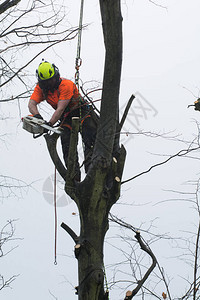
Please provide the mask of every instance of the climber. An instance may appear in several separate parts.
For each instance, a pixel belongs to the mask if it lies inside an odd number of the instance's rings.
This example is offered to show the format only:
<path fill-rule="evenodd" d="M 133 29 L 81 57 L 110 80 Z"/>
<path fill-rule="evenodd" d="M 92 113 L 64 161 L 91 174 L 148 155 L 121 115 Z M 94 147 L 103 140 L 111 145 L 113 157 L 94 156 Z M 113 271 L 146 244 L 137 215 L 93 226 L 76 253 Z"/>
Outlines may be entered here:
<path fill-rule="evenodd" d="M 72 122 L 72 117 L 79 117 L 81 122 L 80 131 L 84 145 L 84 154 L 85 158 L 84 162 L 85 172 L 87 173 L 90 166 L 94 143 L 96 138 L 97 124 L 96 119 L 98 119 L 93 110 L 81 96 L 75 84 L 70 80 L 60 77 L 59 70 L 55 65 L 43 60 L 36 71 L 36 74 L 38 81 L 33 93 L 30 98 L 28 106 L 30 112 L 35 117 L 43 119 L 38 110 L 38 104 L 45 100 L 52 106 L 55 111 L 47 124 L 52 126 L 59 121 L 60 125 L 63 129 L 63 132 L 61 136 L 61 140 L 63 155 L 66 167 L 67 165 Z M 80 169 L 78 159 L 78 153 L 76 153 L 76 173 L 75 180 L 80 182 Z"/>

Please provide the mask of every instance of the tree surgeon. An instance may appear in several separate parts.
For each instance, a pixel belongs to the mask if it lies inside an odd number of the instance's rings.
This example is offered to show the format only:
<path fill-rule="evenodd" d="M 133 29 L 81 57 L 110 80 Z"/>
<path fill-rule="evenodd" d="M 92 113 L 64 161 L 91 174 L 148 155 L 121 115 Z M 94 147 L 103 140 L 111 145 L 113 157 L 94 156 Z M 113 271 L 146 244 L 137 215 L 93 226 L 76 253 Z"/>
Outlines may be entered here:
<path fill-rule="evenodd" d="M 73 117 L 80 117 L 80 133 L 81 133 L 84 146 L 84 154 L 85 158 L 84 163 L 86 174 L 90 166 L 94 143 L 96 138 L 97 124 L 96 119 L 98 118 L 91 107 L 88 104 L 81 96 L 75 84 L 70 80 L 60 77 L 59 69 L 55 65 L 43 60 L 36 71 L 36 74 L 38 81 L 33 93 L 30 98 L 28 105 L 29 111 L 35 117 L 43 119 L 38 110 L 38 104 L 45 100 L 49 104 L 55 109 L 55 111 L 49 120 L 48 125 L 52 126 L 59 121 L 60 125 L 63 129 L 63 133 L 61 136 L 61 141 L 64 160 L 67 168 L 68 162 L 68 157 L 72 120 Z M 75 180 L 80 182 L 81 176 L 78 158 L 78 154 L 76 151 L 76 165 Z"/>

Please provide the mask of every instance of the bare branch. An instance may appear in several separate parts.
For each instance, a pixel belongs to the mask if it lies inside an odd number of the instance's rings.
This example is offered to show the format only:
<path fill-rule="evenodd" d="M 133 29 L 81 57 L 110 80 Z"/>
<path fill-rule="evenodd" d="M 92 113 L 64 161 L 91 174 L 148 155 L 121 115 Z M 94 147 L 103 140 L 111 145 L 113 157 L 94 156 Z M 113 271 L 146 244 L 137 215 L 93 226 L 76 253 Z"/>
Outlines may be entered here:
<path fill-rule="evenodd" d="M 4 13 L 6 10 L 18 4 L 21 0 L 5 0 L 0 6 L 0 14 Z"/>
<path fill-rule="evenodd" d="M 199 222 L 198 227 L 196 238 L 195 250 L 194 261 L 194 280 L 193 295 L 193 299 L 195 300 L 196 298 L 196 294 L 198 290 L 199 286 L 199 283 L 197 283 L 197 273 L 198 267 L 199 255 L 199 250 L 200 232 L 200 219 L 199 217 Z M 199 181 L 197 185 L 196 196 L 196 203 L 198 214 L 200 218 L 200 209 L 198 200 L 199 186 Z"/>
<path fill-rule="evenodd" d="M 140 248 L 150 256 L 152 260 L 152 264 L 151 265 L 141 279 L 137 281 L 137 285 L 134 290 L 130 291 L 127 292 L 124 300 L 129 300 L 133 298 L 143 286 L 145 282 L 149 276 L 151 274 L 157 263 L 156 257 L 155 256 L 152 251 L 148 245 L 141 236 L 140 231 L 131 225 L 119 219 L 111 214 L 110 215 L 110 220 L 120 225 L 121 226 L 126 228 L 129 229 L 135 233 L 135 237 L 140 246 Z M 133 253 L 135 252 L 133 249 Z"/>
<path fill-rule="evenodd" d="M 138 292 L 140 290 L 144 283 L 147 279 L 155 267 L 157 263 L 156 257 L 155 256 L 151 250 L 144 242 L 141 237 L 140 232 L 138 231 L 135 236 L 142 250 L 146 252 L 152 259 L 152 264 L 147 271 L 141 280 L 138 281 L 138 283 L 137 287 L 133 290 L 132 289 L 131 295 L 128 291 L 125 299 L 125 300 L 129 300 L 133 298 Z"/>
<path fill-rule="evenodd" d="M 119 125 L 119 132 L 120 132 L 122 128 L 128 114 L 128 112 L 131 106 L 133 101 L 135 98 L 135 97 L 136 96 L 132 95 L 129 100 L 126 107 L 123 115 Z"/>
<path fill-rule="evenodd" d="M 78 237 L 74 231 L 66 224 L 63 222 L 62 221 L 61 226 L 68 234 L 69 234 L 76 244 L 77 244 L 79 238 Z"/>
<path fill-rule="evenodd" d="M 0 232 L 0 258 L 1 258 L 8 254 L 16 248 L 18 246 L 13 247 L 10 249 L 6 251 L 6 250 L 2 248 L 5 248 L 5 244 L 6 244 L 15 240 L 17 239 L 15 238 L 14 237 L 15 229 L 14 224 L 13 224 L 15 220 L 9 220 L 3 227 Z M 7 287 L 11 288 L 11 283 L 20 275 L 15 275 L 9 278 L 10 279 L 5 279 L 3 275 L 0 274 L 0 292 L 3 288 L 7 288 Z"/>
<path fill-rule="evenodd" d="M 190 148 L 184 150 L 180 150 L 180 151 L 173 155 L 172 155 L 165 160 L 156 164 L 152 166 L 148 169 L 147 170 L 140 173 L 122 182 L 122 184 L 126 183 L 132 180 L 136 179 L 136 178 L 148 173 L 153 169 L 160 166 L 165 164 L 172 160 L 173 159 L 177 157 L 186 157 L 186 155 L 192 152 L 200 149 L 199 145 L 196 147 L 192 148 L 188 147 Z"/>
<path fill-rule="evenodd" d="M 151 0 L 148 1 L 155 5 L 162 8 L 167 9 L 167 7 L 157 3 L 155 1 Z"/>
<path fill-rule="evenodd" d="M 27 191 L 31 186 L 34 183 L 31 183 L 29 184 L 23 181 L 9 176 L 1 175 L 0 176 L 0 191 L 1 199 L 7 198 L 11 196 L 17 197 L 21 197 L 23 196 L 23 192 L 27 192 Z"/>
<path fill-rule="evenodd" d="M 47 50 L 52 47 L 64 41 L 66 41 L 70 39 L 73 39 L 74 37 L 75 36 L 69 37 L 73 34 L 72 33 L 71 31 L 70 33 L 66 35 L 63 39 L 56 41 L 55 41 L 49 45 L 44 49 L 43 49 L 39 52 L 29 61 L 20 68 L 12 75 L 10 77 L 7 81 L 4 81 L 1 85 L 0 83 L 0 88 L 4 86 L 4 85 L 8 83 L 17 76 L 18 76 L 19 73 L 24 69 L 40 55 Z"/>
<path fill-rule="evenodd" d="M 57 170 L 63 179 L 66 180 L 66 175 L 67 171 L 64 166 L 59 157 L 56 148 L 57 140 L 59 136 L 59 135 L 55 133 L 51 135 L 48 134 L 44 135 L 47 145 L 48 150 L 50 154 L 52 160 Z"/>
<path fill-rule="evenodd" d="M 11 283 L 20 275 L 15 275 L 6 280 L 4 278 L 1 274 L 0 276 L 0 291 L 4 288 L 9 288 L 7 287 L 11 288 L 10 284 L 11 286 Z"/>

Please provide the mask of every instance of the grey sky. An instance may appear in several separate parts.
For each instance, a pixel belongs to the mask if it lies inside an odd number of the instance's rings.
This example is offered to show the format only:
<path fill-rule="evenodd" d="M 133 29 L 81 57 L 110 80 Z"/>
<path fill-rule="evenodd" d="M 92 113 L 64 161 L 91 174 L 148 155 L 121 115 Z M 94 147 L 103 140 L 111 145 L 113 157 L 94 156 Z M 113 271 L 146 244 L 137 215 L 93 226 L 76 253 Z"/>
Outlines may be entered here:
<path fill-rule="evenodd" d="M 139 117 L 139 129 L 154 132 L 167 132 L 176 130 L 169 135 L 183 134 L 185 139 L 192 140 L 197 131 L 193 120 L 199 118 L 199 113 L 187 108 L 187 105 L 193 103 L 195 98 L 192 94 L 199 97 L 200 38 L 199 40 L 200 22 L 199 15 L 200 5 L 199 0 L 157 1 L 168 8 L 164 9 L 154 5 L 147 0 L 137 0 L 133 1 L 122 1 L 124 37 L 124 56 L 120 98 L 120 107 L 122 107 L 133 93 L 139 92 L 146 101 L 147 108 L 149 103 L 158 113 L 153 117 L 150 110 L 145 120 L 143 115 Z M 23 192 L 23 199 L 5 199 L 1 205 L 1 226 L 9 219 L 16 219 L 16 236 L 23 239 L 14 241 L 13 246 L 20 245 L 1 261 L 1 272 L 6 278 L 15 274 L 21 274 L 13 284 L 13 289 L 6 289 L 0 292 L 3 300 L 30 299 L 53 299 L 50 293 L 54 294 L 59 300 L 76 299 L 73 288 L 77 283 L 77 264 L 73 254 L 73 242 L 64 231 L 58 228 L 58 265 L 54 267 L 54 215 L 53 206 L 48 204 L 42 193 L 44 182 L 55 170 L 47 152 L 44 138 L 33 140 L 31 135 L 23 130 L 20 123 L 17 105 L 7 104 L 2 109 L 9 111 L 12 119 L 5 122 L 3 130 L 12 134 L 1 148 L 1 173 L 18 178 L 33 184 L 34 189 Z M 191 229 L 196 216 L 189 203 L 173 202 L 157 203 L 174 197 L 174 194 L 163 190 L 190 190 L 193 188 L 184 184 L 187 180 L 197 180 L 199 175 L 199 161 L 179 159 L 123 186 L 120 202 L 135 205 L 131 206 L 117 204 L 113 209 L 114 213 L 136 226 L 155 219 L 156 232 L 163 233 L 169 232 L 173 235 L 182 235 L 181 230 Z M 147 169 L 153 164 L 166 158 L 149 154 L 172 154 L 186 146 L 162 139 L 139 137 L 130 134 L 135 131 L 136 122 L 133 116 L 125 123 L 125 133 L 122 138 L 128 152 L 124 180 Z M 98 1 L 85 1 L 84 23 L 89 24 L 83 33 L 81 55 L 83 62 L 80 72 L 82 81 L 102 80 L 103 72 L 104 51 L 99 13 Z M 77 41 L 72 41 L 61 47 L 56 47 L 54 52 L 50 50 L 31 65 L 27 70 L 33 73 L 43 57 L 57 65 L 62 76 L 72 79 L 75 73 L 74 68 Z M 184 264 L 176 261 L 177 266 L 174 270 L 174 260 L 166 259 L 178 254 L 167 241 L 158 242 L 152 246 L 162 265 L 173 279 L 171 286 L 173 295 L 177 295 L 185 287 L 185 283 L 176 275 L 186 275 L 188 271 Z M 78 232 L 79 225 L 76 205 L 72 204 L 58 209 L 58 226 L 63 220 Z M 70 25 L 74 26 L 78 24 L 80 0 L 67 1 Z M 106 246 L 105 259 L 106 263 L 111 263 L 113 254 L 112 249 Z M 123 299 L 124 294 L 116 290 L 109 297 L 117 300 Z M 27 103 L 21 103 L 21 115 L 28 114 Z M 135 109 L 136 114 L 142 112 Z M 59 190 L 59 198 L 63 195 Z"/>

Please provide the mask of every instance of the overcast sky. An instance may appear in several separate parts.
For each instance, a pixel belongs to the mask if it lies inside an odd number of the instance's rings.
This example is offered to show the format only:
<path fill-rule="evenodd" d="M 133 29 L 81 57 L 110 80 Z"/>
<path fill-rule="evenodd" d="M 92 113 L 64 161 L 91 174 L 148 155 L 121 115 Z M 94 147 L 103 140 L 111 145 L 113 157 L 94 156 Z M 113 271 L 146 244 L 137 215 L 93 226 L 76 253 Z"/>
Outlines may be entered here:
<path fill-rule="evenodd" d="M 167 158 L 160 155 L 171 155 L 184 148 L 184 144 L 178 143 L 161 138 L 151 138 L 133 135 L 140 130 L 162 133 L 170 132 L 169 137 L 177 136 L 191 141 L 197 133 L 195 122 L 199 117 L 199 112 L 187 108 L 187 104 L 192 104 L 199 95 L 200 43 L 199 33 L 200 29 L 200 4 L 198 0 L 156 1 L 167 8 L 154 5 L 149 0 L 122 1 L 123 23 L 123 65 L 120 98 L 121 111 L 131 95 L 135 92 L 136 98 L 123 130 L 122 140 L 127 150 L 127 159 L 123 181 L 147 169 L 152 165 Z M 50 176 L 55 172 L 47 151 L 44 138 L 34 140 L 30 134 L 22 129 L 17 106 L 9 104 L 2 109 L 8 111 L 13 119 L 6 121 L 4 130 L 9 132 L 8 140 L 1 148 L 1 174 L 21 179 L 28 183 L 32 183 L 32 187 L 21 192 L 23 197 L 16 198 L 11 197 L 0 203 L 2 211 L 0 225 L 5 224 L 7 219 L 16 219 L 16 236 L 22 239 L 13 241 L 10 247 L 19 246 L 1 260 L 1 273 L 7 278 L 15 274 L 20 274 L 13 284 L 13 289 L 6 289 L 0 292 L 3 300 L 30 299 L 53 299 L 52 293 L 58 300 L 76 299 L 73 287 L 77 285 L 77 263 L 73 253 L 74 243 L 65 232 L 58 227 L 58 265 L 54 267 L 54 210 L 50 203 L 53 189 Z M 199 176 L 200 161 L 180 158 L 135 180 L 123 185 L 120 203 L 113 208 L 113 213 L 139 228 L 143 222 L 146 229 L 154 219 L 155 233 L 168 233 L 173 236 L 183 236 L 182 230 L 192 230 L 192 224 L 198 219 L 190 203 L 184 202 L 163 201 L 178 197 L 170 190 L 194 191 L 196 186 L 186 185 L 186 181 L 197 180 Z M 104 52 L 98 1 L 85 1 L 84 14 L 84 23 L 89 25 L 83 32 L 81 54 L 83 62 L 80 72 L 83 82 L 94 80 L 101 82 L 103 74 Z M 159 241 L 151 247 L 171 278 L 172 296 L 180 296 L 181 290 L 184 294 L 186 284 L 179 276 L 186 276 L 190 270 L 183 264 L 173 259 L 178 253 L 169 241 Z M 73 79 L 77 40 L 48 51 L 31 64 L 28 71 L 33 73 L 43 57 L 57 65 L 63 77 Z M 78 233 L 79 229 L 78 212 L 76 207 L 64 193 L 61 186 L 58 195 L 58 200 L 61 205 L 58 209 L 58 224 L 64 221 Z M 69 25 L 74 26 L 78 25 L 80 0 L 66 1 L 68 7 Z M 112 260 L 113 248 L 106 247 L 105 261 L 108 265 Z M 117 300 L 123 299 L 124 294 L 115 289 L 109 298 Z M 28 115 L 27 103 L 23 102 L 21 106 L 21 115 Z"/>

